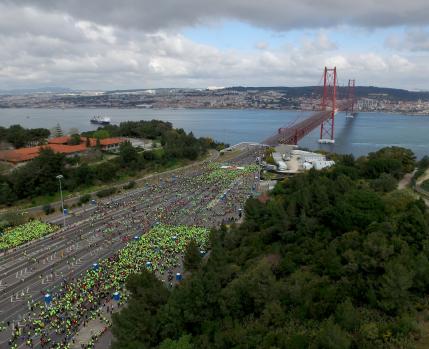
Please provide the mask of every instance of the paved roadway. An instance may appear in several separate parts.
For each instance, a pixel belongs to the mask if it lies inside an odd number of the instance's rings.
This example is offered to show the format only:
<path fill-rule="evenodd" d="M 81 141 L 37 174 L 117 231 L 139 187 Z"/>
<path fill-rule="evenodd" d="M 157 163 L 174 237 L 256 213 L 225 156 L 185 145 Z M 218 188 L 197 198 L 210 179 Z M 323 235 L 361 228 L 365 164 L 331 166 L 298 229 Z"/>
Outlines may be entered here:
<path fill-rule="evenodd" d="M 112 200 L 101 202 L 95 207 L 83 210 L 77 215 L 68 218 L 68 226 L 57 233 L 10 251 L 0 258 L 0 321 L 10 324 L 8 328 L 0 334 L 0 348 L 9 348 L 8 341 L 11 335 L 11 329 L 15 326 L 23 327 L 30 314 L 30 300 L 41 299 L 46 292 L 54 292 L 64 279 L 71 280 L 77 277 L 99 259 L 112 255 L 125 245 L 125 241 L 137 234 L 141 234 L 150 229 L 151 225 L 158 221 L 169 224 L 179 224 L 200 225 L 210 227 L 217 226 L 226 220 L 237 219 L 238 210 L 244 203 L 250 193 L 255 181 L 253 174 L 245 178 L 241 177 L 226 188 L 220 184 L 194 185 L 193 180 L 209 171 L 206 165 L 190 169 L 180 171 L 178 178 L 163 181 L 158 185 L 150 184 L 118 196 Z M 250 150 L 244 150 L 229 162 L 233 164 L 253 163 L 255 158 L 255 148 L 250 146 Z M 218 198 L 225 190 L 229 191 L 229 206 L 222 203 Z M 27 348 L 21 340 L 18 347 Z M 41 347 L 35 338 L 35 347 Z"/>

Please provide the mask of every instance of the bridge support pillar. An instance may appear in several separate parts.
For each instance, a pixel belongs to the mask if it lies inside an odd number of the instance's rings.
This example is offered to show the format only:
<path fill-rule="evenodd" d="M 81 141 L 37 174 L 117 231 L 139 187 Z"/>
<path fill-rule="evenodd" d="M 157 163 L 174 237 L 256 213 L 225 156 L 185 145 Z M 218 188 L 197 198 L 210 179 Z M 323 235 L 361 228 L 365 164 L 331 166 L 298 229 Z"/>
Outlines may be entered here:
<path fill-rule="evenodd" d="M 355 94 L 355 80 L 353 79 L 349 79 L 348 85 L 347 102 L 346 117 L 351 118 L 353 118 L 356 114 L 354 108 L 355 110 L 355 101 L 356 103 Z"/>
<path fill-rule="evenodd" d="M 323 122 L 320 127 L 320 136 L 319 143 L 335 143 L 335 134 L 334 136 L 335 128 L 336 100 L 337 74 L 336 67 L 329 69 L 325 66 L 324 75 L 324 84 L 321 107 L 322 111 L 330 111 L 331 117 L 327 120 Z"/>

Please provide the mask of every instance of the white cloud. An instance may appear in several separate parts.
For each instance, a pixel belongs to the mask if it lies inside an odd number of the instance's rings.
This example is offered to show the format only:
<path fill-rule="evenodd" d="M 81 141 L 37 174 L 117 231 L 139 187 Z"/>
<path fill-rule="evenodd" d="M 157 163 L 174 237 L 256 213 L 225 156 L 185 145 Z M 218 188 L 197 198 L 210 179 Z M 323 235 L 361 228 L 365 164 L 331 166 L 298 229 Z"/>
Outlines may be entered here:
<path fill-rule="evenodd" d="M 325 51 L 329 51 L 337 49 L 337 44 L 330 40 L 330 39 L 327 34 L 323 31 L 319 31 L 317 35 L 314 37 L 305 36 L 302 41 L 302 46 L 304 50 L 308 53 L 313 53 Z"/>
<path fill-rule="evenodd" d="M 260 41 L 255 44 L 255 48 L 261 50 L 265 50 L 269 48 L 269 44 L 267 42 L 263 41 Z"/>
<path fill-rule="evenodd" d="M 188 8 L 191 14 L 181 13 L 174 4 L 168 10 L 161 5 L 151 3 L 149 14 L 144 11 L 147 1 L 134 1 L 134 6 L 128 7 L 124 4 L 114 6 L 113 2 L 107 1 L 100 5 L 97 0 L 82 3 L 70 0 L 52 3 L 52 7 L 45 7 L 50 1 L 44 1 L 38 7 L 36 2 L 28 2 L 28 7 L 20 7 L 14 3 L 0 0 L 0 69 L 0 89 L 53 85 L 77 88 L 109 89 L 124 88 L 231 86 L 236 85 L 291 85 L 316 84 L 321 76 L 324 65 L 337 66 L 341 79 L 356 78 L 358 84 L 427 88 L 424 77 L 429 71 L 426 63 L 429 59 L 429 53 L 424 52 L 414 55 L 415 43 L 405 53 L 404 45 L 394 53 L 385 54 L 368 50 L 353 52 L 342 51 L 340 46 L 330 38 L 330 30 L 317 30 L 314 35 L 307 34 L 296 44 L 289 43 L 277 49 L 262 41 L 257 43 L 254 50 L 223 50 L 209 45 L 194 42 L 170 27 L 161 20 L 156 24 L 137 24 L 137 17 L 142 23 L 151 15 L 153 21 L 167 15 L 175 17 L 177 25 L 199 23 L 206 20 L 206 10 L 194 2 L 196 9 Z M 227 16 L 262 25 L 269 11 L 255 2 L 246 6 L 239 0 L 233 10 L 227 3 L 218 3 Z M 271 15 L 273 19 L 272 27 L 277 27 L 275 10 L 288 8 L 291 12 L 295 11 L 295 22 L 306 17 L 305 10 L 310 6 L 311 0 L 303 1 L 292 8 L 283 2 L 272 0 Z M 364 25 L 364 19 L 357 20 L 363 10 L 359 10 L 350 21 Z M 324 11 L 314 2 L 315 9 L 321 17 Z M 282 11 L 285 21 L 293 14 Z M 383 20 L 383 26 L 394 21 L 391 13 L 391 21 Z M 121 22 L 129 16 L 130 25 Z M 374 12 L 379 11 L 379 6 L 375 4 Z M 191 4 L 192 0 L 182 0 L 187 4 Z M 411 41 L 411 34 L 404 39 Z M 337 4 L 342 10 L 345 5 Z M 261 17 L 256 17 L 258 10 Z M 96 11 L 95 4 L 100 6 Z"/>
<path fill-rule="evenodd" d="M 175 28 L 205 23 L 222 18 L 233 18 L 258 26 L 265 27 L 281 31 L 293 28 L 326 28 L 345 24 L 373 28 L 397 25 L 422 25 L 429 24 L 429 2 L 425 0 L 414 0 L 410 1 L 396 0 L 331 0 L 327 1 L 313 0 L 266 0 L 262 1 L 244 0 L 164 0 L 155 2 L 151 0 L 60 0 L 20 0 L 19 3 L 32 7 L 40 8 L 46 11 L 64 13 L 78 19 L 85 20 L 101 24 L 155 31 L 168 28 Z M 14 4 L 17 0 L 0 0 L 4 3 Z"/>
<path fill-rule="evenodd" d="M 404 33 L 400 34 L 392 34 L 388 36 L 384 44 L 389 48 L 396 50 L 405 51 L 429 51 L 429 31 L 422 28 L 408 28 Z"/>

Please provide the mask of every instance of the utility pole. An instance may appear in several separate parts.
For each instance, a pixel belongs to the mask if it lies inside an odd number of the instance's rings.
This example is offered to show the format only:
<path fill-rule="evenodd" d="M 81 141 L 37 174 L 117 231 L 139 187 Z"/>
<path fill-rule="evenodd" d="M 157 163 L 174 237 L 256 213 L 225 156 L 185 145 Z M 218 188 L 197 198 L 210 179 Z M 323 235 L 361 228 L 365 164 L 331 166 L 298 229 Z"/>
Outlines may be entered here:
<path fill-rule="evenodd" d="M 64 202 L 63 198 L 62 189 L 61 179 L 65 178 L 62 176 L 64 175 L 59 175 L 55 177 L 59 180 L 59 185 L 61 201 L 61 204 L 63 216 L 63 225 L 64 229 L 66 225 L 66 221 L 64 207 Z"/>

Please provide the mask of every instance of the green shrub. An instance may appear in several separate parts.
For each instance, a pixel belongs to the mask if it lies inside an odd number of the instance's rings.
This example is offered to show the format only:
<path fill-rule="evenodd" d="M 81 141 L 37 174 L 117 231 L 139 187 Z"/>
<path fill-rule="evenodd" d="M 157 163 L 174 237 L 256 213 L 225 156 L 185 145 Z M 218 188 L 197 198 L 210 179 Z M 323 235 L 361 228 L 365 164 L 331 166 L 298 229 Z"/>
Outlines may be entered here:
<path fill-rule="evenodd" d="M 429 180 L 424 180 L 426 181 L 422 182 L 421 187 L 423 189 L 427 191 L 429 191 Z"/>
<path fill-rule="evenodd" d="M 136 183 L 135 181 L 132 181 L 128 182 L 125 186 L 124 184 L 123 189 L 127 189 L 126 190 L 132 189 L 136 187 Z"/>
<path fill-rule="evenodd" d="M 91 198 L 91 195 L 89 194 L 86 194 L 82 195 L 79 199 L 78 204 L 81 205 L 82 205 L 89 202 Z"/>
<path fill-rule="evenodd" d="M 117 189 L 113 187 L 114 188 L 109 188 L 98 191 L 96 194 L 97 197 L 101 198 L 109 196 L 115 193 L 116 193 Z"/>
<path fill-rule="evenodd" d="M 49 204 L 45 204 L 42 208 L 45 214 L 45 215 L 49 215 L 49 214 L 54 212 L 56 210 Z"/>

